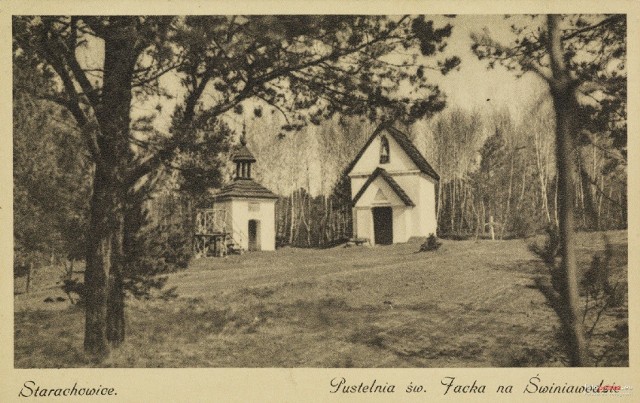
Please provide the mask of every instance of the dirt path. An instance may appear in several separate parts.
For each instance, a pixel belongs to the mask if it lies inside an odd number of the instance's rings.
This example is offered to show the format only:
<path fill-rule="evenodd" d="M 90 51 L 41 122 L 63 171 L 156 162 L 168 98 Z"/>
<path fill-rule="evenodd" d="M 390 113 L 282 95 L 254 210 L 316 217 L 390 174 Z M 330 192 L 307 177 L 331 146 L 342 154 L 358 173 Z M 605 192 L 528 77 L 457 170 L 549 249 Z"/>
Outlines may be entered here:
<path fill-rule="evenodd" d="M 260 330 L 286 339 L 293 325 L 304 340 L 306 334 L 322 335 L 323 352 L 315 351 L 314 358 L 318 365 L 331 365 L 346 355 L 353 365 L 371 360 L 374 355 L 381 361 L 375 365 L 410 366 L 496 366 L 496 351 L 509 349 L 516 339 L 520 345 L 528 344 L 527 332 L 549 338 L 555 319 L 540 293 L 532 288 L 533 258 L 522 241 L 500 243 L 467 241 L 463 242 L 448 242 L 436 253 L 415 253 L 418 247 L 415 243 L 386 247 L 313 250 L 284 249 L 270 254 L 250 254 L 222 259 L 208 259 L 197 262 L 191 271 L 175 276 L 168 285 L 177 287 L 178 294 L 185 298 L 213 298 L 218 304 L 240 308 L 241 303 L 261 305 L 273 311 L 280 309 L 290 313 L 284 327 L 282 320 L 265 323 Z M 287 348 L 305 356 L 301 351 L 310 347 L 306 344 L 290 340 Z M 314 329 L 312 323 L 317 316 L 326 321 L 324 330 Z M 531 342 L 538 341 L 540 337 L 532 337 Z M 333 307 L 328 301 L 337 301 Z"/>

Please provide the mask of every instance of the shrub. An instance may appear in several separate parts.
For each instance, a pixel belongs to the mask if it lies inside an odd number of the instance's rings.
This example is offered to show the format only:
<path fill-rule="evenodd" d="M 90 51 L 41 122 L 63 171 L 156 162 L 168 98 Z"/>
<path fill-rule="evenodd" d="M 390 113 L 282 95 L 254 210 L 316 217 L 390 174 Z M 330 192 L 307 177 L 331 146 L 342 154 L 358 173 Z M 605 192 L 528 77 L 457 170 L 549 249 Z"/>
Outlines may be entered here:
<path fill-rule="evenodd" d="M 605 249 L 603 253 L 598 253 L 593 256 L 590 267 L 584 273 L 581 279 L 580 283 L 582 290 L 582 294 L 586 297 L 584 311 L 583 322 L 584 324 L 589 316 L 592 320 L 587 334 L 591 336 L 601 319 L 603 314 L 612 309 L 620 307 L 624 304 L 626 295 L 626 290 L 620 282 L 612 283 L 612 276 L 614 268 L 612 263 L 613 257 L 613 249 L 608 239 L 605 236 Z"/>
<path fill-rule="evenodd" d="M 434 233 L 430 234 L 426 241 L 422 244 L 420 248 L 420 252 L 431 251 L 437 250 L 441 245 L 442 243 L 438 241 L 438 240 Z"/>
<path fill-rule="evenodd" d="M 614 253 L 613 247 L 605 235 L 605 250 L 593 255 L 590 266 L 580 274 L 579 289 L 583 305 L 581 319 L 587 341 L 590 345 L 588 353 L 597 365 L 607 362 L 616 363 L 624 359 L 624 355 L 613 357 L 607 356 L 608 352 L 620 343 L 620 338 L 625 336 L 614 332 L 613 341 L 606 339 L 607 333 L 602 331 L 603 327 L 610 326 L 604 318 L 624 308 L 628 292 L 625 281 L 616 280 L 613 274 L 616 268 L 613 257 Z M 548 302 L 561 319 L 562 327 L 558 339 L 566 342 L 566 334 L 571 331 L 567 320 L 566 299 L 566 282 L 562 267 L 555 259 L 561 254 L 560 236 L 556 228 L 550 227 L 547 230 L 547 237 L 544 244 L 530 244 L 530 250 L 543 260 L 549 271 L 549 277 L 542 276 L 535 279 L 536 285 L 545 296 Z"/>
<path fill-rule="evenodd" d="M 549 266 L 554 266 L 555 264 L 556 257 L 560 256 L 560 240 L 558 228 L 552 224 L 546 227 L 545 231 L 547 235 L 544 244 L 532 243 L 529 246 L 530 251 L 537 255 L 539 257 Z"/>

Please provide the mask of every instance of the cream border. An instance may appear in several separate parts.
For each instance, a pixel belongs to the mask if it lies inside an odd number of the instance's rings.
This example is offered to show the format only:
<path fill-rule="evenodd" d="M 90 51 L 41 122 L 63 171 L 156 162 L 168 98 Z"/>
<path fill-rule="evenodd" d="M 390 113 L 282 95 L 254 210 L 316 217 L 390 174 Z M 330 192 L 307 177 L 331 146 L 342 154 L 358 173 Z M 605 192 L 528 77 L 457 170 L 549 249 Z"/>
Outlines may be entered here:
<path fill-rule="evenodd" d="M 33 380 L 43 385 L 64 386 L 77 381 L 88 386 L 96 384 L 109 385 L 117 388 L 118 396 L 113 401 L 303 401 L 459 401 L 459 396 L 442 396 L 440 381 L 444 376 L 452 376 L 470 383 L 475 379 L 488 386 L 485 395 L 470 396 L 473 401 L 503 401 L 507 400 L 540 401 L 551 398 L 566 401 L 592 401 L 606 397 L 559 395 L 524 395 L 522 391 L 529 378 L 538 374 L 549 382 L 576 384 L 605 380 L 634 387 L 634 392 L 623 401 L 640 401 L 639 321 L 640 293 L 634 292 L 640 281 L 638 270 L 640 237 L 638 202 L 640 191 L 639 174 L 640 126 L 637 114 L 640 110 L 640 4 L 631 0 L 609 0 L 605 2 L 595 0 L 535 1 L 421 1 L 400 0 L 308 1 L 258 0 L 214 1 L 197 0 L 180 2 L 168 0 L 131 1 L 121 0 L 95 1 L 67 1 L 5 0 L 0 3 L 0 78 L 0 189 L 0 224 L 3 229 L 0 233 L 0 368 L 0 402 L 19 401 L 18 393 L 24 381 Z M 544 13 L 589 13 L 628 13 L 628 34 L 629 168 L 628 186 L 629 198 L 629 226 L 630 338 L 630 368 L 552 369 L 548 368 L 498 369 L 161 369 L 101 369 L 13 370 L 13 312 L 11 267 L 12 263 L 12 190 L 11 81 L 10 53 L 11 49 L 11 16 L 17 14 L 234 14 L 242 13 L 259 14 L 287 13 L 384 14 L 419 13 L 429 14 L 452 13 L 465 14 Z M 374 378 L 381 382 L 395 383 L 398 387 L 396 393 L 389 395 L 374 395 L 338 396 L 328 393 L 330 379 L 343 376 L 355 382 L 369 382 Z M 404 394 L 404 389 L 411 382 L 428 386 L 432 393 L 417 395 Z M 514 393 L 508 396 L 496 395 L 493 388 L 499 384 L 514 384 Z"/>

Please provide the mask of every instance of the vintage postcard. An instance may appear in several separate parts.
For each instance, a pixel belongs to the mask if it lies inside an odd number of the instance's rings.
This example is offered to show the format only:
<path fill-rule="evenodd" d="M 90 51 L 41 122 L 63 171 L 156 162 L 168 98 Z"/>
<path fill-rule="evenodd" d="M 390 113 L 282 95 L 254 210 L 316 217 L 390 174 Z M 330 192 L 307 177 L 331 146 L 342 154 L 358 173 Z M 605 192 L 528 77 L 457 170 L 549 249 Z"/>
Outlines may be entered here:
<path fill-rule="evenodd" d="M 638 223 L 637 130 L 640 8 L 633 1 L 514 2 L 390 2 L 197 1 L 186 3 L 158 0 L 145 2 L 5 1 L 1 10 L 2 94 L 0 223 L 2 251 L 0 401 L 274 401 L 590 401 L 615 397 L 631 402 L 640 398 L 637 346 Z"/>

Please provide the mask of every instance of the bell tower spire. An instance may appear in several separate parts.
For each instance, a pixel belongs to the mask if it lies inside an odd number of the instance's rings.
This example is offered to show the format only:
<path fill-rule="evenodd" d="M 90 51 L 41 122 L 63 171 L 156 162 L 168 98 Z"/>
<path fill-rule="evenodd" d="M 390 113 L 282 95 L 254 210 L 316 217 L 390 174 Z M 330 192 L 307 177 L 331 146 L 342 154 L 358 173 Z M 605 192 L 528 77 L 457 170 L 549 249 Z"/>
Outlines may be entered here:
<path fill-rule="evenodd" d="M 255 162 L 256 160 L 252 153 L 251 153 L 247 147 L 246 134 L 246 122 L 243 121 L 243 126 L 242 133 L 240 139 L 240 146 L 236 152 L 234 153 L 232 161 L 236 163 L 236 180 L 243 179 L 251 179 L 251 164 Z"/>
<path fill-rule="evenodd" d="M 240 138 L 240 142 L 241 146 L 246 146 L 247 142 L 246 141 L 246 120 L 243 120 L 243 124 L 242 131 Z"/>

